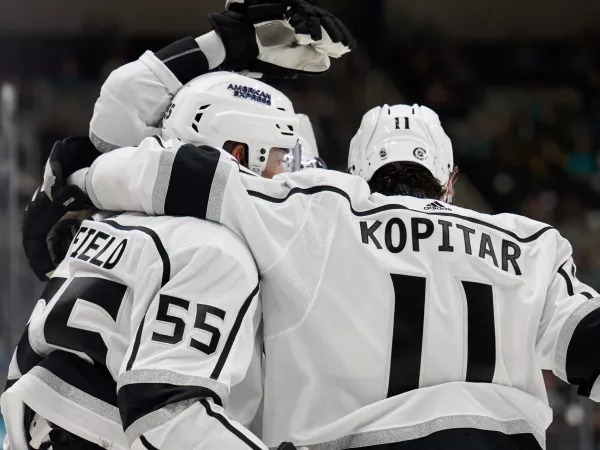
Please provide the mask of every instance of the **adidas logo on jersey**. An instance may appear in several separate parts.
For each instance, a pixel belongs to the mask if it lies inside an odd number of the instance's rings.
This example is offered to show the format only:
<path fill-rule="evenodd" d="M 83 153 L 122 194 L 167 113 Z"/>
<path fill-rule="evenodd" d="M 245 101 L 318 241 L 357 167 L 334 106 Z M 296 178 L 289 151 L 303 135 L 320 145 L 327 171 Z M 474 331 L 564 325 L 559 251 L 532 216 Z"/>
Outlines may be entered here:
<path fill-rule="evenodd" d="M 442 210 L 451 211 L 451 209 L 440 203 L 436 201 L 429 204 L 424 207 L 424 210 Z"/>

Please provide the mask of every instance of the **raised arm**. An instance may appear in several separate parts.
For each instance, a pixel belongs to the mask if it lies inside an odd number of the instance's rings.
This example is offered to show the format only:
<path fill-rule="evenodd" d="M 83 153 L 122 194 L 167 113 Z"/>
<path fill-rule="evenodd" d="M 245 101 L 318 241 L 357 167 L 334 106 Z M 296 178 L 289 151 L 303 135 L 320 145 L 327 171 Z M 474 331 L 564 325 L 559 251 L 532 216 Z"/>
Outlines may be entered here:
<path fill-rule="evenodd" d="M 95 106 L 90 128 L 90 138 L 98 150 L 105 152 L 121 147 L 136 146 L 145 138 L 159 133 L 162 120 L 174 96 L 181 87 L 193 79 L 218 67 L 234 71 L 249 71 L 258 76 L 264 73 L 280 77 L 325 73 L 330 67 L 330 57 L 337 58 L 348 52 L 356 43 L 342 22 L 327 11 L 314 7 L 303 0 L 297 0 L 293 3 L 281 0 L 247 2 L 243 0 L 227 1 L 228 10 L 222 13 L 209 14 L 209 21 L 214 31 L 196 38 L 189 37 L 179 40 L 156 52 L 147 51 L 138 60 L 116 69 L 105 82 Z"/>
<path fill-rule="evenodd" d="M 139 145 L 144 138 L 160 133 L 160 124 L 173 97 L 185 83 L 221 65 L 225 59 L 225 48 L 219 35 L 214 31 L 197 38 L 188 37 L 177 41 L 156 52 L 146 51 L 138 60 L 125 65 L 112 72 L 102 87 L 100 95 L 94 107 L 94 112 L 90 125 L 90 138 L 99 151 L 106 152 L 116 148 Z"/>

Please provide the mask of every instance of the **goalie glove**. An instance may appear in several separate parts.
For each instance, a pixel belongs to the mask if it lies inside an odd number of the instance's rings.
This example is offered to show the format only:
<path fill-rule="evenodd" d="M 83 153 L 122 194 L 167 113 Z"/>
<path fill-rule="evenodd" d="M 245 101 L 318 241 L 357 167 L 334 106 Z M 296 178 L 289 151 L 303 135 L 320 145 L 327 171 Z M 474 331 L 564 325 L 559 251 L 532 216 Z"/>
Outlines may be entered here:
<path fill-rule="evenodd" d="M 68 240 L 73 222 L 66 222 L 62 225 L 59 224 L 69 211 L 84 211 L 94 206 L 82 190 L 76 186 L 65 184 L 68 177 L 81 168 L 90 166 L 95 159 L 100 154 L 87 137 L 70 137 L 64 140 L 56 142 L 51 153 L 46 165 L 43 184 L 36 192 L 24 211 L 22 219 L 22 245 L 30 266 L 38 278 L 43 281 L 47 280 L 66 253 L 65 247 L 69 244 Z"/>
<path fill-rule="evenodd" d="M 227 12 L 208 15 L 211 24 L 223 42 L 226 50 L 226 57 L 224 67 L 233 70 L 245 70 L 273 76 L 293 77 L 299 74 L 321 74 L 328 71 L 331 57 L 337 58 L 350 51 L 355 45 L 355 41 L 345 25 L 336 17 L 325 10 L 312 5 L 305 0 L 227 0 Z"/>

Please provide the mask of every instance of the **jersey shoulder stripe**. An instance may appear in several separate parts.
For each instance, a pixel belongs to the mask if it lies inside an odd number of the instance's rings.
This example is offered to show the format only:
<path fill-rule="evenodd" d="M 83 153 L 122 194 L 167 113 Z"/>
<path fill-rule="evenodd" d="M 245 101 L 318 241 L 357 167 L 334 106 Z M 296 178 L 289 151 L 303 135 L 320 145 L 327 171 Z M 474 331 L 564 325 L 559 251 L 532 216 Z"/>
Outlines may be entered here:
<path fill-rule="evenodd" d="M 116 229 L 124 231 L 138 231 L 147 234 L 152 239 L 161 258 L 163 266 L 163 272 L 161 282 L 161 286 L 163 286 L 169 281 L 171 274 L 171 265 L 169 256 L 160 238 L 157 233 L 149 228 L 141 226 L 128 226 L 120 224 L 113 220 L 105 220 L 100 222 L 108 225 Z"/>
<path fill-rule="evenodd" d="M 323 185 L 307 188 L 293 188 L 282 198 L 273 197 L 257 191 L 249 190 L 248 193 L 250 196 L 274 203 L 283 203 L 295 194 L 308 195 L 312 195 L 324 192 L 330 192 L 338 194 L 345 198 L 349 202 L 352 213 L 358 217 L 362 217 L 393 210 L 403 210 L 430 215 L 446 216 L 457 218 L 502 232 L 522 243 L 528 243 L 534 241 L 548 231 L 555 228 L 551 226 L 547 226 L 541 229 L 529 236 L 523 237 L 518 235 L 512 231 L 476 218 L 460 214 L 449 212 L 423 211 L 415 210 L 399 204 L 389 204 L 362 211 L 356 210 L 352 204 L 349 194 L 339 188 L 332 186 Z"/>

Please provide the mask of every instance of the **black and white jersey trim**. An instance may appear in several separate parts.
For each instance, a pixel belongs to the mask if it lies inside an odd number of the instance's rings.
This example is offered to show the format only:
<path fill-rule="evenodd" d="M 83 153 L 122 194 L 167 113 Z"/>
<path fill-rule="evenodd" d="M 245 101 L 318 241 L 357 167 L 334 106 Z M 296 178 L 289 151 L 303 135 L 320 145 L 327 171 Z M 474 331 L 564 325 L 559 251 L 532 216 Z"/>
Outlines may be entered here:
<path fill-rule="evenodd" d="M 112 220 L 105 220 L 101 222 L 108 225 L 116 229 L 124 231 L 138 231 L 146 234 L 152 239 L 158 252 L 162 262 L 163 274 L 162 272 L 161 287 L 162 287 L 170 280 L 171 272 L 171 264 L 169 256 L 160 238 L 156 233 L 156 232 L 146 227 L 138 226 L 128 226 L 122 225 Z M 126 371 L 131 369 L 139 351 L 140 343 L 146 316 L 144 315 L 141 320 L 136 332 L 134 343 L 131 353 L 126 366 Z"/>
<path fill-rule="evenodd" d="M 255 450 L 261 450 L 261 448 L 257 445 L 239 430 L 235 427 L 224 417 L 220 414 L 212 410 L 209 403 L 206 399 L 201 399 L 200 403 L 206 410 L 207 414 L 211 417 L 217 420 L 228 430 L 246 444 L 247 444 L 250 449 Z"/>
<path fill-rule="evenodd" d="M 351 211 L 356 216 L 363 217 L 391 210 L 405 210 L 418 213 L 432 215 L 441 215 L 447 217 L 453 217 L 457 218 L 502 232 L 522 243 L 532 242 L 548 231 L 555 228 L 549 226 L 542 228 L 532 235 L 527 237 L 522 237 L 511 231 L 479 219 L 454 213 L 446 212 L 423 211 L 415 210 L 399 204 L 390 204 L 363 211 L 358 211 L 353 207 L 349 195 L 344 191 L 336 187 L 330 186 L 315 186 L 308 188 L 292 188 L 284 198 L 278 198 L 269 196 L 260 192 L 249 190 L 248 192 L 250 196 L 274 203 L 282 203 L 289 199 L 292 195 L 312 195 L 324 192 L 332 192 L 340 195 L 346 199 L 350 204 Z"/>
<path fill-rule="evenodd" d="M 140 437 L 140 440 L 144 447 L 149 450 L 158 450 L 157 447 L 156 447 L 149 443 L 149 442 L 142 434 Z"/>
<path fill-rule="evenodd" d="M 570 276 L 564 268 L 567 263 L 565 262 L 559 267 L 558 272 L 564 279 L 567 287 L 567 291 L 569 296 L 574 296 L 575 294 L 572 281 Z M 588 299 L 592 299 L 593 295 L 586 291 L 576 293 L 583 295 Z"/>
<path fill-rule="evenodd" d="M 237 316 L 231 331 L 228 337 L 222 352 L 212 373 L 211 378 L 217 380 L 226 362 L 236 338 L 244 318 L 253 300 L 256 296 L 259 289 L 258 283 L 255 288 L 247 298 L 241 308 Z"/>

